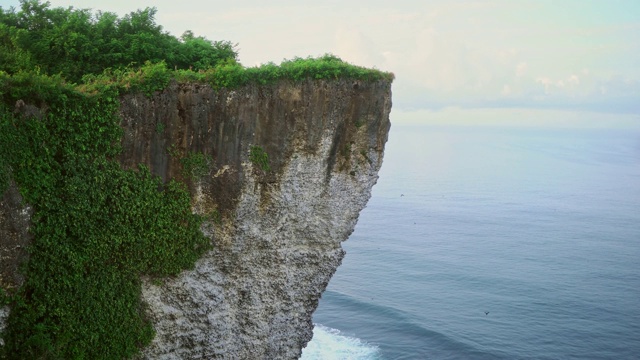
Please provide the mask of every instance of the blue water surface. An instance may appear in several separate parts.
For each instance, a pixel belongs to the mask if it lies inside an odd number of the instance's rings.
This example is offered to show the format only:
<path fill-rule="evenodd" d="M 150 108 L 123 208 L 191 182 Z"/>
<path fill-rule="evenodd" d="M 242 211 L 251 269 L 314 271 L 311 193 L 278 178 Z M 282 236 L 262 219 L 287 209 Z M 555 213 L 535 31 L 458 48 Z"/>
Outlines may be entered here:
<path fill-rule="evenodd" d="M 581 129 L 469 126 L 393 126 L 379 179 L 367 208 L 362 213 L 355 232 L 343 245 L 348 254 L 327 289 L 313 318 L 317 325 L 314 338 L 302 355 L 305 359 L 640 359 L 640 130 Z M 347 346 L 339 351 L 333 348 L 337 342 Z"/>

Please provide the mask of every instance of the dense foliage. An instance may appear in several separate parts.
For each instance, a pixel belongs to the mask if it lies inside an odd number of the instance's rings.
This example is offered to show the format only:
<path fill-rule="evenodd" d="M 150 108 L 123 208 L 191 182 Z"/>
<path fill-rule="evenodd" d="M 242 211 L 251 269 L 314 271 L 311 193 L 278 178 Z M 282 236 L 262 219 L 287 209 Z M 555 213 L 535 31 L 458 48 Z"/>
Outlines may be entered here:
<path fill-rule="evenodd" d="M 12 308 L 3 337 L 5 344 L 0 350 L 0 357 L 10 359 L 120 359 L 132 356 L 153 338 L 153 329 L 145 317 L 140 295 L 142 275 L 157 277 L 172 275 L 192 266 L 210 244 L 200 231 L 202 219 L 191 213 L 190 198 L 184 184 L 173 181 L 163 184 L 143 166 L 136 170 L 123 170 L 116 160 L 122 132 L 117 114 L 120 94 L 138 92 L 150 95 L 166 87 L 172 79 L 182 82 L 203 82 L 217 88 L 270 83 L 282 80 L 331 79 L 392 80 L 392 74 L 351 65 L 332 55 L 283 61 L 279 66 L 272 63 L 247 69 L 237 62 L 235 46 L 228 42 L 213 42 L 187 31 L 179 40 L 164 31 L 154 22 L 155 9 L 140 10 L 120 18 L 111 13 L 67 8 L 53 8 L 36 0 L 22 0 L 20 10 L 0 8 L 0 196 L 13 179 L 24 198 L 34 209 L 32 232 L 34 240 L 29 249 L 30 258 L 23 268 L 26 280 L 18 290 L 8 294 L 0 288 L 0 305 L 8 303 Z M 185 177 L 195 180 L 207 174 L 211 159 L 199 153 L 174 154 L 180 155 Z M 268 156 L 260 147 L 252 147 L 249 159 L 265 171 L 269 170 Z M 219 222 L 220 214 L 210 213 L 211 221 Z"/>
<path fill-rule="evenodd" d="M 30 259 L 25 267 L 26 281 L 13 298 L 2 356 L 8 358 L 94 359 L 123 358 L 135 354 L 141 346 L 148 343 L 153 335 L 152 326 L 145 320 L 140 295 L 140 276 L 144 274 L 155 276 L 171 275 L 191 266 L 208 246 L 208 241 L 199 230 L 201 219 L 191 212 L 189 195 L 182 184 L 172 181 L 164 185 L 143 166 L 137 171 L 123 169 L 112 159 L 117 153 L 121 131 L 116 113 L 118 104 L 117 99 L 102 95 L 87 96 L 63 84 L 52 82 L 42 87 L 49 109 L 41 116 L 24 117 L 4 106 L 0 112 L 0 151 L 2 158 L 25 199 L 35 210 L 32 229 L 35 239 L 30 249 Z M 23 80 L 7 77 L 12 85 Z M 39 83 L 34 75 L 29 83 Z"/>
<path fill-rule="evenodd" d="M 193 74 L 185 71 L 176 71 L 175 77 L 180 80 L 203 81 L 211 84 L 214 88 L 225 87 L 236 87 L 252 83 L 264 85 L 280 80 L 302 81 L 308 79 L 341 79 L 346 78 L 371 81 L 380 80 L 393 80 L 393 74 L 353 65 L 343 61 L 336 56 L 328 54 L 315 58 L 298 58 L 283 61 L 279 66 L 273 63 L 268 63 L 255 67 L 245 68 L 235 62 L 227 62 L 210 69 Z"/>
<path fill-rule="evenodd" d="M 155 24 L 156 8 L 148 8 L 131 13 L 120 19 L 113 13 L 71 8 L 50 8 L 49 2 L 41 3 L 37 0 L 21 0 L 21 10 L 0 8 L 0 74 L 36 73 L 56 77 L 58 81 L 102 87 L 106 85 L 117 86 L 118 90 L 150 92 L 164 88 L 171 77 L 181 81 L 198 81 L 208 83 L 215 87 L 236 87 L 252 83 L 265 84 L 284 79 L 290 80 L 351 78 L 365 80 L 393 80 L 393 74 L 352 65 L 330 54 L 315 58 L 298 58 L 283 61 L 279 66 L 273 63 L 247 68 L 238 63 L 236 46 L 227 41 L 210 41 L 187 30 L 179 39 L 162 30 L 162 26 Z M 144 76 L 138 72 L 143 68 Z"/>
<path fill-rule="evenodd" d="M 164 31 L 162 26 L 155 24 L 156 8 L 148 8 L 133 12 L 121 18 L 112 13 L 99 11 L 94 14 L 89 9 L 61 8 L 50 8 L 49 2 L 41 3 L 37 0 L 21 0 L 21 10 L 0 8 L 0 70 L 10 73 L 32 69 L 37 66 L 46 74 L 60 74 L 68 81 L 78 83 L 85 74 L 97 74 L 108 68 L 120 68 L 131 65 L 141 64 L 147 61 L 156 62 L 165 61 L 171 68 L 200 70 L 216 65 L 221 62 L 236 59 L 237 53 L 235 45 L 225 41 L 212 42 L 187 30 L 179 39 Z"/>
<path fill-rule="evenodd" d="M 154 63 L 147 62 L 142 66 L 136 69 L 128 68 L 113 70 L 108 69 L 100 75 L 89 75 L 84 77 L 85 83 L 77 87 L 80 91 L 91 93 L 101 93 L 108 92 L 114 94 L 130 92 L 142 92 L 148 95 L 165 88 L 172 78 L 180 82 L 197 82 L 206 83 L 215 88 L 235 88 L 250 84 L 264 85 L 283 80 L 287 80 L 296 82 L 308 79 L 340 79 L 344 78 L 370 81 L 381 80 L 393 80 L 393 74 L 357 66 L 347 63 L 332 54 L 328 54 L 317 58 L 299 58 L 284 61 L 278 66 L 272 63 L 265 64 L 260 66 L 247 68 L 234 61 L 230 61 L 205 70 L 196 72 L 189 70 L 173 70 L 166 67 L 166 62 Z"/>

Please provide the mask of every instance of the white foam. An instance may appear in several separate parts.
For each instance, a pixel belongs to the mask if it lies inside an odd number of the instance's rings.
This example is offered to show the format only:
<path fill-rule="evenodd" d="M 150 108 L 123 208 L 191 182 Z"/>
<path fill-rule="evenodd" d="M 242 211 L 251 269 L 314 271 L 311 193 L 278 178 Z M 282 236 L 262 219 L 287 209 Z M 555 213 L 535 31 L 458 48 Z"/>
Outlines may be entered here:
<path fill-rule="evenodd" d="M 315 324 L 313 334 L 313 338 L 303 350 L 300 360 L 369 360 L 380 359 L 379 354 L 379 349 L 375 346 L 367 343 L 357 338 L 341 335 L 339 330 L 329 328 L 319 324 Z"/>

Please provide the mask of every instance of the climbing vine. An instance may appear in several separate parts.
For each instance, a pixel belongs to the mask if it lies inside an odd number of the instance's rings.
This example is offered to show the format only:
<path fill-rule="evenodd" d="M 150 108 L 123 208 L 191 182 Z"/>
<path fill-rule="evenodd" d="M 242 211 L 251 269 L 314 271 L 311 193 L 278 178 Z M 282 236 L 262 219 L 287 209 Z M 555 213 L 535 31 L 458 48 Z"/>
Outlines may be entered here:
<path fill-rule="evenodd" d="M 104 94 L 86 95 L 62 86 L 48 98 L 46 110 L 29 116 L 3 108 L 0 114 L 0 149 L 5 168 L 10 168 L 24 198 L 34 209 L 32 232 L 35 237 L 29 251 L 31 255 L 23 270 L 26 280 L 20 289 L 10 296 L 11 311 L 3 337 L 5 345 L 0 351 L 3 358 L 12 359 L 42 358 L 49 359 L 109 359 L 131 357 L 153 338 L 153 328 L 144 315 L 144 307 L 140 297 L 141 290 L 140 275 L 168 276 L 190 267 L 210 245 L 199 229 L 202 219 L 191 212 L 189 195 L 183 184 L 173 181 L 163 184 L 144 165 L 135 170 L 125 170 L 114 160 L 119 151 L 120 132 L 117 99 Z"/>

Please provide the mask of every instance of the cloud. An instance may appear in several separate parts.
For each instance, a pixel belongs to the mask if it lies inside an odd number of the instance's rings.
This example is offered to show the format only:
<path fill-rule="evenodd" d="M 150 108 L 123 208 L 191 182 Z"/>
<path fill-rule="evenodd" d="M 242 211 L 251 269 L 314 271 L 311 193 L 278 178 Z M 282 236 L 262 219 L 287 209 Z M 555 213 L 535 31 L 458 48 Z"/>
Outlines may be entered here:
<path fill-rule="evenodd" d="M 518 78 L 522 77 L 526 74 L 528 65 L 527 64 L 526 62 L 520 62 L 516 67 L 515 74 L 516 78 Z"/>
<path fill-rule="evenodd" d="M 568 80 L 568 83 L 574 85 L 578 85 L 580 84 L 580 80 L 578 76 L 574 74 L 570 76 Z"/>
<path fill-rule="evenodd" d="M 536 78 L 535 82 L 542 85 L 544 88 L 544 93 L 547 94 L 551 91 L 550 90 L 553 86 L 553 81 L 547 77 L 538 77 L 540 78 Z"/>

